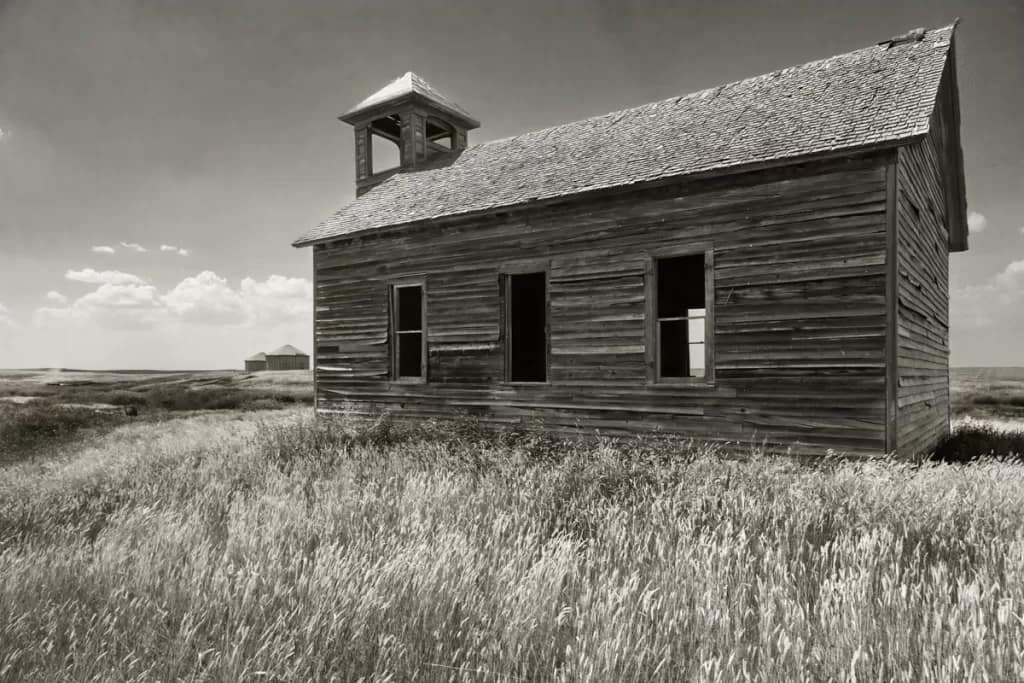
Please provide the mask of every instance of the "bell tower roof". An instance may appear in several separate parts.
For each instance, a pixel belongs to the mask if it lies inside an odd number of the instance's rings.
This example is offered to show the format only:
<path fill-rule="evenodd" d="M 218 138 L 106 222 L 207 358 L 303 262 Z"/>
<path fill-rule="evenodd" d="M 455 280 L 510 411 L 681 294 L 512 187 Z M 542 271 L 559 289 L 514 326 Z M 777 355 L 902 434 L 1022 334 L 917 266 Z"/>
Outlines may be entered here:
<path fill-rule="evenodd" d="M 343 122 L 352 123 L 406 102 L 415 102 L 428 105 L 447 114 L 460 123 L 467 130 L 478 128 L 480 123 L 460 106 L 437 90 L 422 78 L 410 71 L 392 81 L 362 101 L 339 117 Z"/>

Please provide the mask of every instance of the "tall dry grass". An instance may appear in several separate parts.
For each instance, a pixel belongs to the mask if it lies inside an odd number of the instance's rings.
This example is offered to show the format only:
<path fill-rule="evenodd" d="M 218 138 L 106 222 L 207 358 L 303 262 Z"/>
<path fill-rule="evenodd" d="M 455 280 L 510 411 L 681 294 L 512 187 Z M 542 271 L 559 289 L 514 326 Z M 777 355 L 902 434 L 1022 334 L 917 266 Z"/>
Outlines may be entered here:
<path fill-rule="evenodd" d="M 289 411 L 265 422 L 202 418 L 121 428 L 101 446 L 49 469 L 10 468 L 0 486 L 0 680 L 567 680 L 637 681 L 660 680 L 1015 680 L 1024 675 L 1024 469 L 988 461 L 971 466 L 825 462 L 814 469 L 767 457 L 732 462 L 694 445 L 551 443 L 532 438 L 482 439 L 470 428 L 412 430 L 313 423 Z"/>

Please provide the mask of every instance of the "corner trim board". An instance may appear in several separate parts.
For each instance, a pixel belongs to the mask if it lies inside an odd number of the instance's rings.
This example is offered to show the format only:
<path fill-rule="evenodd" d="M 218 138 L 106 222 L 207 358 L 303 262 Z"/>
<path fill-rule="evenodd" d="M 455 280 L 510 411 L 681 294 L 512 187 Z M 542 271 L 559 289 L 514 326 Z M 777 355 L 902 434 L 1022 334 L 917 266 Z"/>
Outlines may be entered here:
<path fill-rule="evenodd" d="M 887 302 L 885 348 L 886 367 L 885 400 L 886 412 L 885 447 L 887 453 L 894 453 L 899 449 L 898 428 L 898 297 L 899 290 L 898 251 L 898 215 L 897 206 L 899 186 L 898 179 L 900 152 L 898 151 L 886 165 L 886 298 Z"/>

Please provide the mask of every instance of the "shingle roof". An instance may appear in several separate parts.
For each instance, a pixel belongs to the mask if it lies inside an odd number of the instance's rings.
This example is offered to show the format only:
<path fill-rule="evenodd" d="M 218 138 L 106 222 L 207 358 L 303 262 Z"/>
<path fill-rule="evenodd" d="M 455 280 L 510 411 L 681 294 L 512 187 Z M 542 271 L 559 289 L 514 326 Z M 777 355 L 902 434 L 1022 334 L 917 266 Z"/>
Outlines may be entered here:
<path fill-rule="evenodd" d="M 344 120 L 350 119 L 356 115 L 390 101 L 397 100 L 413 95 L 419 95 L 441 109 L 449 111 L 478 126 L 479 124 L 469 113 L 456 103 L 441 93 L 424 79 L 412 72 L 408 72 L 395 79 L 373 94 L 363 100 L 340 117 Z"/>
<path fill-rule="evenodd" d="M 307 354 L 290 345 L 287 344 L 273 351 L 267 353 L 266 356 L 306 356 Z"/>
<path fill-rule="evenodd" d="M 559 198 L 583 192 L 791 158 L 876 145 L 902 143 L 926 134 L 956 24 L 918 34 L 920 40 L 886 43 L 691 94 L 471 147 L 447 166 L 396 173 L 295 241 L 298 246 L 377 228 L 512 206 L 533 200 Z"/>

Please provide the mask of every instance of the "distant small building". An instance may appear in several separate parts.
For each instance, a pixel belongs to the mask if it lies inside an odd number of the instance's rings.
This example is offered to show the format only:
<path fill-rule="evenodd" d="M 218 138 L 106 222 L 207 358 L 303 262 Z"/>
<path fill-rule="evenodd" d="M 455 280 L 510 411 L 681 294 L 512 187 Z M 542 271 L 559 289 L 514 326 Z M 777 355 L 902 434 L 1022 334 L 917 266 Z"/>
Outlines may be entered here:
<path fill-rule="evenodd" d="M 265 369 L 270 371 L 283 370 L 308 370 L 310 367 L 310 359 L 309 355 L 290 345 L 284 345 L 284 346 L 265 354 Z"/>
<path fill-rule="evenodd" d="M 249 372 L 262 371 L 267 369 L 267 363 L 266 354 L 260 352 L 244 360 L 245 370 Z"/>

